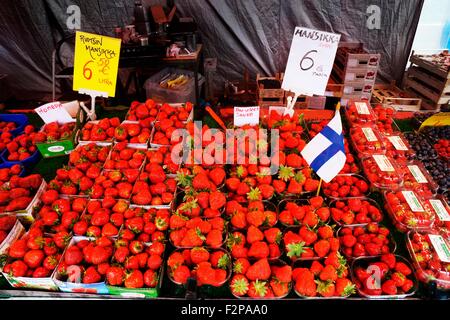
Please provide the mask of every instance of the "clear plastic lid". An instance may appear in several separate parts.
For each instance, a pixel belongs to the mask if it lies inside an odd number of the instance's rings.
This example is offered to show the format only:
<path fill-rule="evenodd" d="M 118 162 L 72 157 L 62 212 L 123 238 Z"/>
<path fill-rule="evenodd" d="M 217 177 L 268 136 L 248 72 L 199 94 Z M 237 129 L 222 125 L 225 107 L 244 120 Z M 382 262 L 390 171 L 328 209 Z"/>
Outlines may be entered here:
<path fill-rule="evenodd" d="M 389 106 L 381 104 L 372 105 L 373 110 L 377 118 L 376 124 L 380 132 L 389 134 L 400 131 L 394 120 L 394 117 L 396 113 L 395 109 Z"/>
<path fill-rule="evenodd" d="M 434 231 L 410 231 L 407 236 L 407 247 L 414 265 L 416 274 L 418 280 L 424 283 L 428 283 L 435 282 L 438 289 L 449 291 L 450 289 L 450 242 L 438 232 Z"/>
<path fill-rule="evenodd" d="M 323 181 L 322 188 L 323 194 L 327 197 L 333 199 L 337 199 L 351 197 L 356 197 L 367 196 L 370 192 L 369 184 L 368 180 L 364 177 L 360 175 L 356 174 L 339 174 L 328 183 Z"/>
<path fill-rule="evenodd" d="M 330 210 L 332 219 L 337 225 L 344 226 L 363 226 L 369 223 L 374 222 L 378 223 L 382 221 L 384 216 L 382 211 L 377 202 L 370 198 L 366 197 L 358 197 L 354 198 L 347 198 L 337 199 L 330 202 Z"/>
<path fill-rule="evenodd" d="M 386 150 L 383 144 L 383 140 L 381 135 L 376 127 L 371 125 L 359 125 L 351 128 L 350 131 L 350 138 L 352 145 L 355 150 L 361 157 L 368 156 L 374 154 L 385 154 Z"/>
<path fill-rule="evenodd" d="M 411 190 L 414 190 L 415 193 L 424 198 L 428 198 L 433 197 L 436 193 L 439 187 L 422 164 L 420 161 L 412 161 L 403 166 L 398 166 L 403 175 L 403 188 Z"/>
<path fill-rule="evenodd" d="M 362 165 L 365 175 L 368 179 L 373 187 L 377 189 L 396 189 L 400 187 L 403 183 L 403 179 L 394 159 L 383 154 L 377 154 L 361 159 Z"/>
<path fill-rule="evenodd" d="M 398 133 L 386 134 L 382 135 L 384 147 L 386 148 L 386 154 L 394 159 L 398 162 L 403 163 L 414 159 L 416 154 L 407 141 L 400 132 L 396 132 Z"/>
<path fill-rule="evenodd" d="M 345 114 L 347 119 L 351 126 L 370 123 L 374 124 L 377 119 L 376 115 L 370 105 L 367 101 L 358 101 L 350 100 L 346 109 L 345 110 Z"/>
<path fill-rule="evenodd" d="M 435 219 L 435 216 L 430 205 L 424 201 L 422 197 L 418 196 L 414 191 L 403 189 L 399 189 L 395 191 L 391 190 L 384 192 L 384 197 L 386 209 L 391 217 L 397 229 L 401 232 L 405 232 L 409 230 L 424 230 L 432 227 Z"/>
<path fill-rule="evenodd" d="M 431 207 L 433 212 L 435 215 L 435 219 L 434 228 L 442 233 L 450 240 L 450 207 L 448 203 L 443 195 L 437 195 L 424 201 Z"/>

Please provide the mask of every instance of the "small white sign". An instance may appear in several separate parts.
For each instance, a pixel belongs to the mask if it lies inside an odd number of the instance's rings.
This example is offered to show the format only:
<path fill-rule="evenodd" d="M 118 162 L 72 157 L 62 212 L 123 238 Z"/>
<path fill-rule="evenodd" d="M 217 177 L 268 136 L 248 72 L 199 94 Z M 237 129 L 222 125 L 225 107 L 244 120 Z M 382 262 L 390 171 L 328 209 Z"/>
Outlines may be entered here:
<path fill-rule="evenodd" d="M 448 211 L 446 209 L 444 205 L 441 200 L 435 199 L 434 199 L 429 200 L 429 201 L 434 210 L 440 221 L 450 221 L 450 215 Z"/>
<path fill-rule="evenodd" d="M 378 140 L 373 130 L 369 127 L 363 127 L 361 128 L 368 142 L 374 142 L 378 141 Z"/>
<path fill-rule="evenodd" d="M 45 123 L 49 123 L 57 121 L 59 123 L 64 123 L 73 122 L 74 120 L 60 102 L 52 102 L 41 106 L 35 109 L 35 111 L 42 119 Z"/>
<path fill-rule="evenodd" d="M 419 183 L 428 183 L 427 179 L 426 178 L 420 169 L 417 165 L 408 165 L 408 168 L 415 180 Z"/>
<path fill-rule="evenodd" d="M 370 112 L 366 103 L 364 102 L 355 102 L 355 106 L 357 110 L 357 113 L 363 115 L 370 115 Z"/>
<path fill-rule="evenodd" d="M 251 125 L 255 125 L 259 124 L 260 107 L 258 106 L 254 106 L 250 107 L 234 107 L 234 125 L 239 127 L 247 124 Z"/>
<path fill-rule="evenodd" d="M 339 34 L 330 33 L 317 30 L 300 27 L 296 27 L 294 33 L 284 75 L 282 86 L 284 90 L 300 94 L 311 95 L 315 94 L 324 96 L 327 83 L 330 76 L 340 38 Z"/>
<path fill-rule="evenodd" d="M 388 136 L 387 138 L 392 144 L 395 148 L 396 150 L 403 151 L 407 151 L 408 149 L 408 148 L 403 141 L 400 136 Z"/>
<path fill-rule="evenodd" d="M 439 259 L 443 262 L 450 263 L 450 249 L 445 241 L 442 236 L 438 235 L 430 234 L 428 234 L 428 236 L 433 246 L 433 247 L 438 255 Z"/>
<path fill-rule="evenodd" d="M 421 204 L 416 196 L 413 191 L 402 191 L 402 193 L 411 210 L 414 212 L 423 212 L 425 211 Z"/>
<path fill-rule="evenodd" d="M 373 157 L 374 159 L 381 171 L 390 172 L 395 171 L 395 170 L 392 164 L 389 160 L 385 155 L 373 155 Z"/>

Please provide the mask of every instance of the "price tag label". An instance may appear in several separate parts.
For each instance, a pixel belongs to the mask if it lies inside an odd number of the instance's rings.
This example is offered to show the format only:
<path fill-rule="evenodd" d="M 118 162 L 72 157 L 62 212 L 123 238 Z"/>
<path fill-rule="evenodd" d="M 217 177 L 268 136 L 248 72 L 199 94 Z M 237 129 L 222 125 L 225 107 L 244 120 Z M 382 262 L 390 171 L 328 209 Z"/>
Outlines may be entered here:
<path fill-rule="evenodd" d="M 35 109 L 35 111 L 42 119 L 46 123 L 56 122 L 63 123 L 75 122 L 68 112 L 60 102 L 52 102 L 41 106 Z"/>
<path fill-rule="evenodd" d="M 340 35 L 301 27 L 296 27 L 294 33 L 282 85 L 282 89 L 301 94 L 311 95 L 315 94 L 324 96 L 327 83 L 331 72 L 335 57 L 338 44 L 340 39 Z"/>
<path fill-rule="evenodd" d="M 425 211 L 421 204 L 416 196 L 413 191 L 402 191 L 402 193 L 411 210 L 414 212 L 423 212 Z"/>
<path fill-rule="evenodd" d="M 414 178 L 418 183 L 428 183 L 428 181 L 420 169 L 417 165 L 408 165 L 408 168 L 410 172 Z"/>
<path fill-rule="evenodd" d="M 111 97 L 115 96 L 116 83 L 119 61 L 121 43 L 120 39 L 77 31 L 75 45 L 74 70 L 73 90 L 78 91 L 81 89 L 90 90 L 107 93 Z"/>
<path fill-rule="evenodd" d="M 370 115 L 370 112 L 368 107 L 366 103 L 364 102 L 355 102 L 355 106 L 357 110 L 357 113 L 363 115 Z"/>
<path fill-rule="evenodd" d="M 395 170 L 392 164 L 388 158 L 384 155 L 374 155 L 372 156 L 377 164 L 381 171 L 390 172 L 395 171 Z"/>
<path fill-rule="evenodd" d="M 442 236 L 438 235 L 430 234 L 428 234 L 429 239 L 433 246 L 433 247 L 438 255 L 439 259 L 443 262 L 450 263 L 450 249 L 445 241 Z"/>
<path fill-rule="evenodd" d="M 361 128 L 366 138 L 369 142 L 374 142 L 378 141 L 378 140 L 372 128 L 367 127 L 363 127 Z"/>
<path fill-rule="evenodd" d="M 260 108 L 259 106 L 254 106 L 250 107 L 234 107 L 234 125 L 239 127 L 240 126 L 247 125 L 245 124 L 254 125 L 259 124 L 259 120 Z"/>
<path fill-rule="evenodd" d="M 408 149 L 408 148 L 403 141 L 400 136 L 387 136 L 388 139 L 392 144 L 396 150 L 403 151 L 407 151 Z"/>
<path fill-rule="evenodd" d="M 450 221 L 450 217 L 449 213 L 442 202 L 443 201 L 441 201 L 437 199 L 431 199 L 429 201 L 440 221 Z"/>

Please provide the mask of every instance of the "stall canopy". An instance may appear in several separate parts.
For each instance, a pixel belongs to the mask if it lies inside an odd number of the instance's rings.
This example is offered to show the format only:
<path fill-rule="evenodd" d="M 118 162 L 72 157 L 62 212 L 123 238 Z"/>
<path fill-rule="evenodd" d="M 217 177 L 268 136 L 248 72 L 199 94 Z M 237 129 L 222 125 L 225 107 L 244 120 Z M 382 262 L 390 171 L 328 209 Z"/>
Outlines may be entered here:
<path fill-rule="evenodd" d="M 217 83 L 221 83 L 224 79 L 241 79 L 244 68 L 248 68 L 251 74 L 259 73 L 271 75 L 284 70 L 292 36 L 295 26 L 303 26 L 341 34 L 344 41 L 362 41 L 368 51 L 382 54 L 382 60 L 379 73 L 386 80 L 401 80 L 408 57 L 424 0 L 338 0 L 320 1 L 298 0 L 179 0 L 174 2 L 178 9 L 178 14 L 192 17 L 196 20 L 204 45 L 205 57 L 218 57 Z M 134 0 L 3 0 L 0 9 L 0 73 L 8 74 L 9 82 L 13 94 L 19 98 L 31 98 L 36 95 L 51 92 L 51 55 L 55 45 L 62 37 L 74 32 L 67 27 L 68 14 L 66 9 L 71 5 L 78 5 L 81 11 L 81 30 L 101 34 L 112 35 L 115 26 L 123 26 L 132 22 Z M 71 48 L 67 48 L 65 53 L 66 63 L 71 64 Z M 151 4 L 166 1 L 154 1 L 144 1 Z"/>

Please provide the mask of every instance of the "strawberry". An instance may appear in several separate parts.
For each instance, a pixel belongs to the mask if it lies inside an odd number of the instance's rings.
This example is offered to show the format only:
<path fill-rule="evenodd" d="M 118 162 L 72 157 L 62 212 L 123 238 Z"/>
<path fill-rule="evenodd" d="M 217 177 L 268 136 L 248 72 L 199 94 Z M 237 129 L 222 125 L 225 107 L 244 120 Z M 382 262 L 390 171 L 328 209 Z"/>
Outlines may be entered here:
<path fill-rule="evenodd" d="M 320 279 L 323 281 L 336 281 L 338 277 L 337 271 L 334 266 L 330 265 L 326 265 L 322 270 L 319 275 Z"/>
<path fill-rule="evenodd" d="M 251 244 L 257 241 L 262 241 L 264 238 L 264 233 L 261 231 L 256 227 L 252 225 L 249 227 L 247 231 L 247 236 L 246 238 L 247 242 Z"/>
<path fill-rule="evenodd" d="M 397 293 L 397 289 L 396 284 L 394 280 L 387 280 L 381 285 L 381 289 L 384 294 L 391 295 L 396 295 Z"/>
<path fill-rule="evenodd" d="M 248 251 L 248 254 L 249 258 L 255 258 L 260 259 L 267 258 L 269 255 L 269 249 L 268 244 L 262 241 L 257 241 L 252 243 Z"/>
<path fill-rule="evenodd" d="M 243 274 L 245 275 L 247 271 L 250 266 L 248 259 L 244 258 L 239 258 L 233 262 L 233 272 L 236 274 Z"/>
<path fill-rule="evenodd" d="M 246 273 L 246 277 L 250 280 L 254 281 L 257 280 L 268 280 L 271 274 L 271 271 L 270 266 L 267 259 L 260 259 L 249 267 Z"/>
<path fill-rule="evenodd" d="M 233 276 L 230 283 L 230 288 L 233 295 L 238 296 L 245 296 L 247 293 L 249 289 L 249 283 L 246 277 L 241 274 L 238 274 Z"/>
<path fill-rule="evenodd" d="M 314 244 L 314 250 L 319 257 L 325 257 L 328 253 L 330 249 L 330 245 L 329 241 L 325 240 L 320 240 Z"/>

